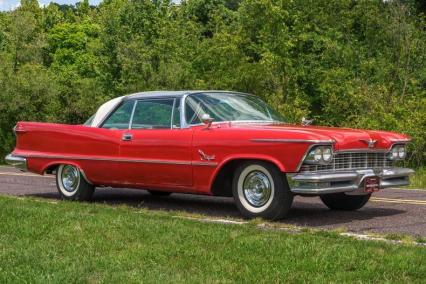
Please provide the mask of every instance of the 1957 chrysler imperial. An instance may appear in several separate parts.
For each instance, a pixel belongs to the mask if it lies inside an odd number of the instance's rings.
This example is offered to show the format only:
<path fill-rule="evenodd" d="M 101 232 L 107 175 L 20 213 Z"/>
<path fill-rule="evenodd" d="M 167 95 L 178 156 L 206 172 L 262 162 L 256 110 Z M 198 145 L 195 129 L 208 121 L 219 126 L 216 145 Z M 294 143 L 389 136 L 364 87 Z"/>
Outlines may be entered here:
<path fill-rule="evenodd" d="M 64 200 L 89 200 L 97 187 L 104 186 L 148 189 L 152 195 L 166 195 L 176 192 L 233 197 L 238 208 L 245 217 L 261 217 L 267 219 L 278 219 L 286 216 L 295 195 L 311 196 L 317 194 L 328 208 L 339 210 L 355 210 L 364 206 L 373 192 L 383 188 L 407 185 L 412 170 L 396 166 L 397 162 L 406 158 L 406 144 L 410 139 L 405 135 L 391 132 L 309 126 L 306 120 L 299 126 L 286 124 L 280 116 L 256 96 L 242 93 L 219 91 L 158 91 L 139 93 L 112 99 L 101 106 L 93 117 L 83 125 L 70 125 L 30 122 L 18 122 L 14 129 L 17 137 L 16 149 L 5 158 L 7 162 L 22 170 L 40 174 L 55 173 L 58 190 Z"/>

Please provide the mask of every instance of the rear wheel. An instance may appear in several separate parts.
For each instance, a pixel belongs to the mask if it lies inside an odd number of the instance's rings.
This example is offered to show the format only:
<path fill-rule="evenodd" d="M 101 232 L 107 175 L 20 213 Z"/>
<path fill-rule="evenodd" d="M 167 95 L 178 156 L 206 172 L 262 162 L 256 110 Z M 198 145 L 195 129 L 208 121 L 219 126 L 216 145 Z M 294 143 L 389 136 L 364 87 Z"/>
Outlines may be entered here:
<path fill-rule="evenodd" d="M 265 162 L 255 161 L 248 161 L 241 164 L 236 170 L 233 180 L 233 194 L 236 204 L 242 215 L 248 218 L 254 218 L 258 217 L 270 220 L 276 220 L 285 217 L 291 206 L 293 199 L 293 195 L 290 190 L 284 175 L 280 170 L 273 165 Z"/>
<path fill-rule="evenodd" d="M 154 196 L 167 196 L 171 195 L 171 192 L 160 191 L 152 190 L 148 190 L 149 193 Z"/>
<path fill-rule="evenodd" d="M 347 195 L 343 193 L 337 193 L 331 194 L 321 195 L 320 198 L 325 205 L 329 208 L 335 210 L 343 210 L 350 211 L 359 209 L 363 207 L 367 203 L 370 198 L 371 194 L 363 195 Z"/>
<path fill-rule="evenodd" d="M 90 200 L 94 192 L 94 186 L 87 182 L 82 173 L 76 166 L 64 164 L 58 167 L 56 174 L 56 179 L 57 187 L 62 199 L 67 200 L 72 200 L 85 201 Z"/>

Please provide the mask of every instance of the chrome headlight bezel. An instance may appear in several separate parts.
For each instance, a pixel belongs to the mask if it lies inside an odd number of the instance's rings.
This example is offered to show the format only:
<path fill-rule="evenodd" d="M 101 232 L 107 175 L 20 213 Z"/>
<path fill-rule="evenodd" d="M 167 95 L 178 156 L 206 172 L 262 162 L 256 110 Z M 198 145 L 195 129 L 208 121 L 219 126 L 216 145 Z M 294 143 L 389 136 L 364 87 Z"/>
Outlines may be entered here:
<path fill-rule="evenodd" d="M 404 160 L 406 157 L 406 153 L 407 153 L 405 144 L 396 144 L 394 145 L 393 145 L 388 153 L 387 158 L 388 160 L 397 161 Z"/>
<path fill-rule="evenodd" d="M 325 165 L 330 164 L 333 160 L 334 155 L 333 151 L 332 146 L 328 145 L 319 145 L 311 148 L 306 156 L 304 160 L 304 163 L 317 165 Z"/>

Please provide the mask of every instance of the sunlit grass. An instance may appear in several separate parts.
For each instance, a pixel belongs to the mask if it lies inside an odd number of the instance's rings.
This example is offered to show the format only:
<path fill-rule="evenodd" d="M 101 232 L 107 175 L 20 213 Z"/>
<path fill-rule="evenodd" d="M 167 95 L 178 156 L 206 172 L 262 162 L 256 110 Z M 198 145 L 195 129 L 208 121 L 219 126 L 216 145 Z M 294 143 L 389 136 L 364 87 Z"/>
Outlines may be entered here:
<path fill-rule="evenodd" d="M 415 169 L 415 173 L 410 177 L 410 184 L 409 188 L 418 189 L 426 189 L 426 167 L 421 168 Z"/>
<path fill-rule="evenodd" d="M 280 230 L 258 229 L 256 221 L 241 225 L 229 225 L 208 223 L 174 217 L 174 212 L 151 211 L 123 206 L 113 207 L 106 205 L 62 202 L 52 203 L 30 199 L 0 196 L 0 282 L 54 282 L 58 283 L 83 282 L 189 283 L 235 282 L 246 283 L 306 282 L 318 283 L 365 282 L 385 282 L 389 283 L 422 282 L 426 273 L 424 262 L 426 255 L 426 248 L 404 245 L 395 245 L 377 242 L 360 241 L 340 236 L 335 231 L 323 232 L 301 231 L 295 234 Z"/>

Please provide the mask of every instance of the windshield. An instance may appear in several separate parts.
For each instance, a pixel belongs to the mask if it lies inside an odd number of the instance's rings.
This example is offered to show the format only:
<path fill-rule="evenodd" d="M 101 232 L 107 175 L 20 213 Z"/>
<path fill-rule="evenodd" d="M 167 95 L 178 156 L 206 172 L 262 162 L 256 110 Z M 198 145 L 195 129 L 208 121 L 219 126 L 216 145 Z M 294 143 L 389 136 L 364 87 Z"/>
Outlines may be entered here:
<path fill-rule="evenodd" d="M 185 112 L 186 120 L 189 125 L 201 123 L 201 118 L 203 114 L 208 114 L 216 121 L 283 121 L 282 117 L 268 106 L 267 104 L 257 97 L 253 95 L 249 95 L 230 93 L 201 93 L 199 94 L 191 95 L 186 98 L 185 105 Z"/>

